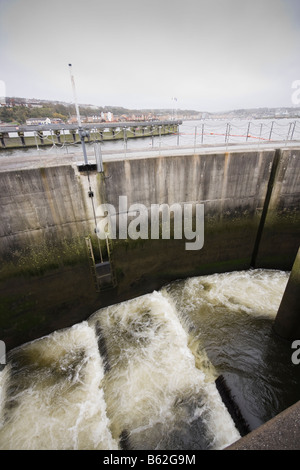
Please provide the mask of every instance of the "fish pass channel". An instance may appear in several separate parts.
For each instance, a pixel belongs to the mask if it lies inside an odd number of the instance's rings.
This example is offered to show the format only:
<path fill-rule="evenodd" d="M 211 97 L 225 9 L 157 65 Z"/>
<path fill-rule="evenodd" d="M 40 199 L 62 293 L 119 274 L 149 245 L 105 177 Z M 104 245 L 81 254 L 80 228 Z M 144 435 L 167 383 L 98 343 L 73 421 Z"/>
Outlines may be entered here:
<path fill-rule="evenodd" d="M 18 347 L 7 354 L 7 364 L 0 374 L 0 449 L 17 449 L 180 450 L 223 449 L 241 437 L 216 387 L 215 379 L 225 373 L 238 387 L 237 398 L 250 425 L 255 428 L 299 400 L 300 369 L 291 362 L 292 350 L 273 336 L 272 325 L 290 273 L 271 270 L 251 270 L 197 277 L 171 283 L 160 290 L 99 310 L 85 321 Z"/>

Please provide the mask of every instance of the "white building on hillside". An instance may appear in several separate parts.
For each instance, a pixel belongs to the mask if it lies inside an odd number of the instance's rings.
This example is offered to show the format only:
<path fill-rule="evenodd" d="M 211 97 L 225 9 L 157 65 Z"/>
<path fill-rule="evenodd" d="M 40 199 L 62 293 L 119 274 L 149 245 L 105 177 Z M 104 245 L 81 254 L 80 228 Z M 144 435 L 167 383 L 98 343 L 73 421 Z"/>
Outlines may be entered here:
<path fill-rule="evenodd" d="M 26 125 L 44 125 L 51 124 L 51 119 L 47 117 L 45 118 L 28 118 L 26 121 Z"/>

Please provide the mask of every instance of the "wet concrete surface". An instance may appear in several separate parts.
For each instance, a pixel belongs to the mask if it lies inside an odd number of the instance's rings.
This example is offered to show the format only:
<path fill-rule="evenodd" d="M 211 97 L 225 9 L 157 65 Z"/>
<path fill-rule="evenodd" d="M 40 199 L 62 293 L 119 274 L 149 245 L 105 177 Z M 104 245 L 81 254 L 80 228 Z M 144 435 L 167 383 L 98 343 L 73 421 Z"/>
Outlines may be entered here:
<path fill-rule="evenodd" d="M 275 417 L 225 449 L 226 450 L 300 450 L 300 401 L 299 401 Z"/>

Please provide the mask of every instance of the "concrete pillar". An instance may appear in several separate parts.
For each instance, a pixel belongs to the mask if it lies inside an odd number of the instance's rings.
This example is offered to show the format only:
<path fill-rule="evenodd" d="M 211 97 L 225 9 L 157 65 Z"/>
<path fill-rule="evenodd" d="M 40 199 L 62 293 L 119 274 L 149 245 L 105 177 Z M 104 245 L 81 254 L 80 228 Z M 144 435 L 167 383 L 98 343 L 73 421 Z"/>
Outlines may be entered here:
<path fill-rule="evenodd" d="M 39 130 L 37 131 L 37 135 L 39 138 L 42 145 L 44 142 L 44 138 L 43 140 L 44 134 L 43 136 L 43 131 Z"/>
<path fill-rule="evenodd" d="M 61 143 L 60 130 L 55 130 L 54 132 L 57 138 L 58 143 Z"/>
<path fill-rule="evenodd" d="M 18 136 L 20 137 L 22 145 L 25 146 L 25 143 L 24 132 L 18 132 Z"/>
<path fill-rule="evenodd" d="M 74 130 L 70 130 L 71 141 L 75 142 L 76 140 L 76 131 Z"/>
<path fill-rule="evenodd" d="M 1 132 L 0 135 L 0 140 L 2 147 L 6 148 L 4 147 L 6 147 L 4 139 L 4 135 L 5 137 L 4 133 Z"/>
<path fill-rule="evenodd" d="M 300 248 L 299 248 L 284 294 L 280 305 L 277 314 L 274 324 L 274 332 L 283 338 L 290 340 L 300 339 Z"/>

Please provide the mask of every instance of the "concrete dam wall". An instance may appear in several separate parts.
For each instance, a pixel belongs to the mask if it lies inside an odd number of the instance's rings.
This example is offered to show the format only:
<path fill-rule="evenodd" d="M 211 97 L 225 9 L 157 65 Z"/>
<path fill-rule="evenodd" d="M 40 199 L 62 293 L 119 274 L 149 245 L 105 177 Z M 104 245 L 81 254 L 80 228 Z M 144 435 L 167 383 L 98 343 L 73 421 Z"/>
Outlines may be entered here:
<path fill-rule="evenodd" d="M 98 308 L 152 291 L 173 280 L 190 276 L 252 268 L 291 269 L 299 246 L 300 224 L 300 149 L 285 149 L 220 153 L 122 159 L 104 161 L 104 173 L 80 171 L 74 164 L 58 164 L 54 166 L 22 168 L 0 172 L 1 230 L 0 258 L 1 262 L 1 298 L 0 321 L 1 339 L 6 341 L 8 349 L 57 329 L 69 326 L 86 318 Z M 152 204 L 204 204 L 204 246 L 198 250 L 185 250 L 185 239 L 117 239 L 112 241 L 112 259 L 117 286 L 96 293 L 91 276 L 84 238 L 90 234 L 97 259 L 99 242 L 95 233 L 98 205 L 105 203 L 113 205 L 118 213 L 119 196 L 127 196 L 128 206 L 137 203 L 142 204 L 150 211 Z M 100 247 L 106 257 L 106 246 L 103 240 Z"/>

